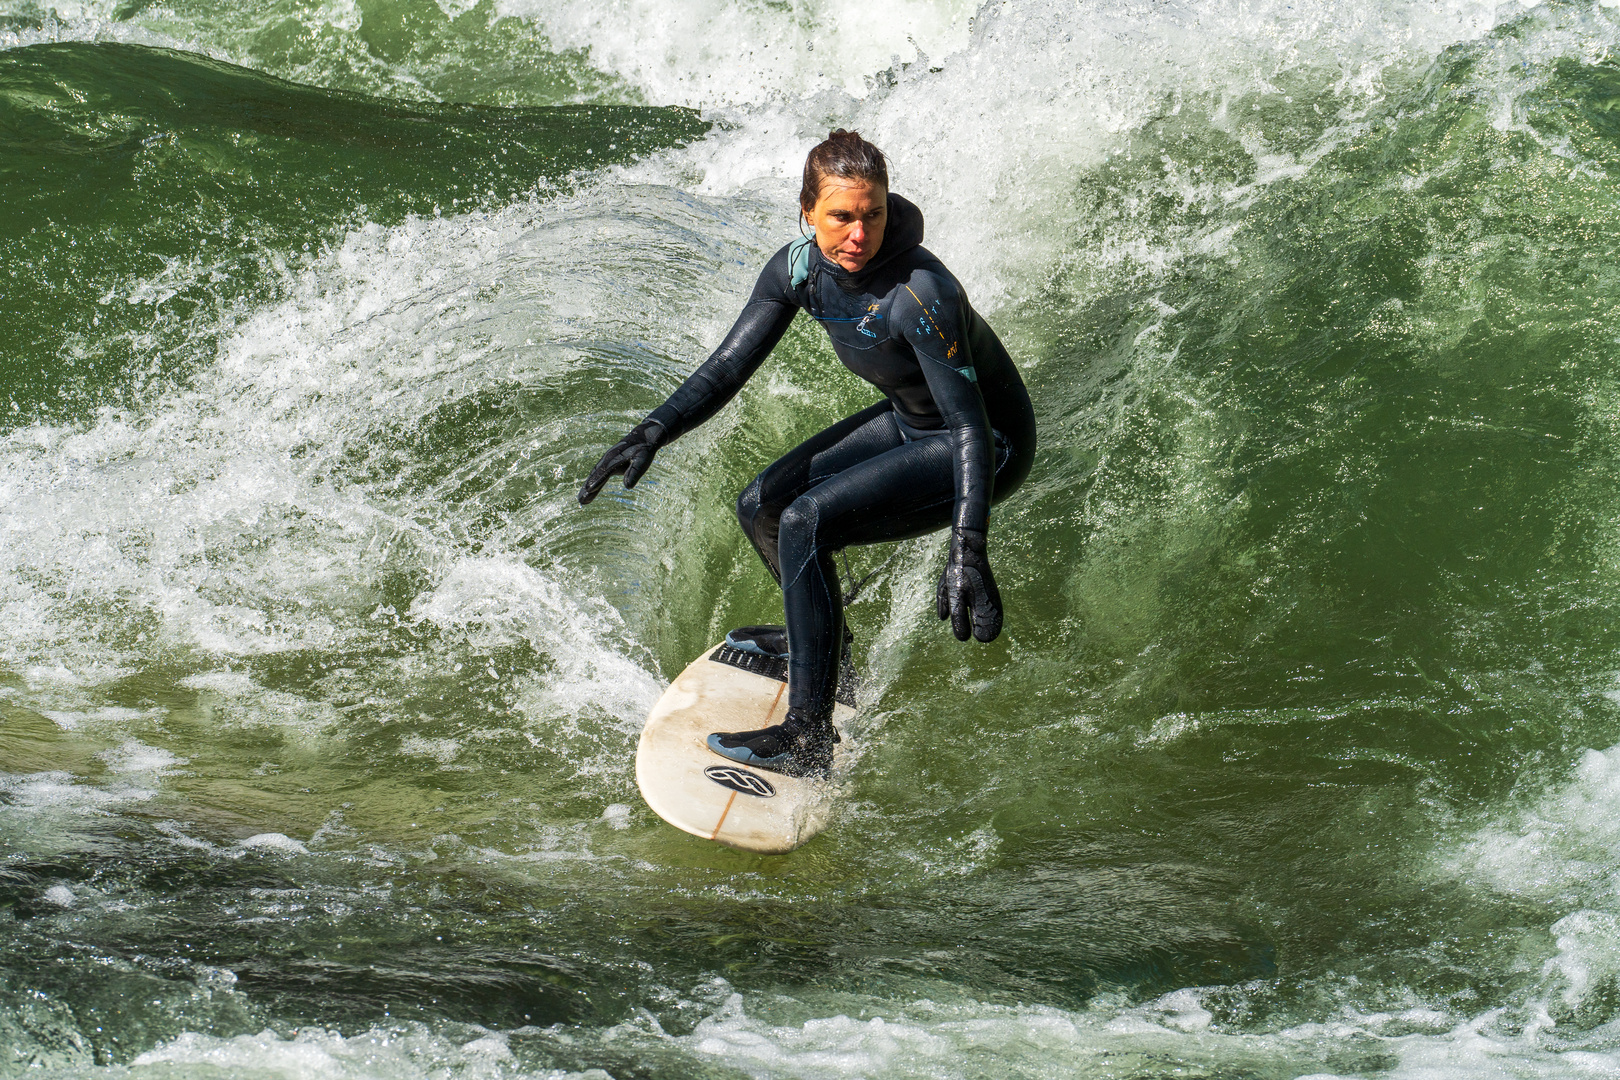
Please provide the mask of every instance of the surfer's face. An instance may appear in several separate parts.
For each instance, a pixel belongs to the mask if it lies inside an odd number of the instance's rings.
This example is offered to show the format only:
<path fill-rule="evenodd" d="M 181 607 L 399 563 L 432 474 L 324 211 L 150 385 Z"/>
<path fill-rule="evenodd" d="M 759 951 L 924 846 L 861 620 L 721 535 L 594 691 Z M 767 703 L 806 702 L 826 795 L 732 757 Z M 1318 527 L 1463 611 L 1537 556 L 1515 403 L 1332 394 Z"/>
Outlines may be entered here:
<path fill-rule="evenodd" d="M 885 187 L 864 181 L 831 176 L 823 180 L 817 200 L 813 207 L 803 208 L 804 215 L 814 232 L 818 246 L 827 258 L 851 273 L 860 271 L 878 250 L 883 242 L 887 211 L 887 192 Z"/>

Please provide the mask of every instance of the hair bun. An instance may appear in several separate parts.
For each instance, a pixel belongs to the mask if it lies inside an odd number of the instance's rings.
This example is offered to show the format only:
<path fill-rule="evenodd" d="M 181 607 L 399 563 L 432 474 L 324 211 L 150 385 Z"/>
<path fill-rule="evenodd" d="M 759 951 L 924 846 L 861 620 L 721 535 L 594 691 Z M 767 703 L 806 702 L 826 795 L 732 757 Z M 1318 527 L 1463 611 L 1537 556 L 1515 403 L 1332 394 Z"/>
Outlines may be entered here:
<path fill-rule="evenodd" d="M 812 207 L 819 197 L 821 186 L 827 177 L 834 176 L 845 179 L 858 180 L 887 188 L 889 182 L 886 158 L 882 151 L 855 131 L 837 128 L 829 132 L 827 138 L 810 151 L 805 162 L 801 192 L 801 206 Z"/>

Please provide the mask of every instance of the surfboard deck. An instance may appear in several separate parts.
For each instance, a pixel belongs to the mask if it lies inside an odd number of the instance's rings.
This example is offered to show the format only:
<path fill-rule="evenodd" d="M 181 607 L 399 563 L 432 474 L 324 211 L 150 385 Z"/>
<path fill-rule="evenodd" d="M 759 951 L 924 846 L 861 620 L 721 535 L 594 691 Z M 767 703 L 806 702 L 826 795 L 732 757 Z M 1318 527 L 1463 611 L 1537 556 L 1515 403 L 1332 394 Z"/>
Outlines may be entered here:
<path fill-rule="evenodd" d="M 854 715 L 856 679 L 847 664 L 841 676 L 833 720 L 844 740 L 835 747 L 832 779 L 798 778 L 729 761 L 707 748 L 706 739 L 711 732 L 753 730 L 782 722 L 788 706 L 786 661 L 743 652 L 721 643 L 706 650 L 680 673 L 651 710 L 639 741 L 636 759 L 636 778 L 645 802 L 666 822 L 693 835 L 745 851 L 774 855 L 794 850 L 824 830 L 831 819 L 839 795 L 837 775 L 848 750 L 845 726 Z"/>

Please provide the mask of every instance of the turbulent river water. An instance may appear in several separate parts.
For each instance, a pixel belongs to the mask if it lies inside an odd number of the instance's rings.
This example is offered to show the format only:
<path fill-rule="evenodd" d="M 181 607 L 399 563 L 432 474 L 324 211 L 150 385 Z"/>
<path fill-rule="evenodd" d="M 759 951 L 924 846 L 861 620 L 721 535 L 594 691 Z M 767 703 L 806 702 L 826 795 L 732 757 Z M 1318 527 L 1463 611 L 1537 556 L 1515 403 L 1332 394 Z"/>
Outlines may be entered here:
<path fill-rule="evenodd" d="M 1578 1077 L 1620 1075 L 1620 7 L 1386 0 L 894 0 L 164 0 L 0 1 L 0 1075 L 317 1078 Z M 723 335 L 765 258 L 794 234 L 795 169 L 833 124 L 858 127 L 894 158 L 894 185 L 927 213 L 930 239 L 1018 358 L 1036 404 L 1043 444 L 1030 481 L 991 526 L 1008 627 L 992 647 L 958 645 L 931 615 L 939 538 L 852 553 L 855 572 L 882 568 L 850 616 L 865 684 L 846 801 L 830 831 L 791 856 L 749 857 L 676 833 L 640 803 L 630 760 L 643 716 L 670 676 L 726 627 L 775 618 L 780 598 L 734 524 L 734 493 L 781 450 L 874 398 L 803 319 L 732 407 L 660 456 L 646 482 L 579 510 L 573 492 L 602 449 L 664 397 Z"/>

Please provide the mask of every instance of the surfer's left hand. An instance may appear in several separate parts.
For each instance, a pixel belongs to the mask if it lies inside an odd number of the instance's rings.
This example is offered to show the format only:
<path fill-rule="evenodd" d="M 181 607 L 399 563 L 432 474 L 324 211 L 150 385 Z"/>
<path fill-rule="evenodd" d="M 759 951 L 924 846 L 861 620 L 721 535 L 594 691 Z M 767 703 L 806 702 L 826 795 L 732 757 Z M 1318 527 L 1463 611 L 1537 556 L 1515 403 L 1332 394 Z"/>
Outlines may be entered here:
<path fill-rule="evenodd" d="M 664 442 L 665 429 L 655 421 L 648 420 L 640 424 L 606 452 L 587 478 L 578 495 L 578 501 L 583 506 L 591 502 L 600 492 L 610 477 L 616 474 L 622 474 L 625 489 L 633 488 L 650 465 L 657 450 Z"/>
<path fill-rule="evenodd" d="M 947 566 L 939 582 L 937 594 L 937 612 L 941 620 L 949 619 L 955 638 L 965 642 L 970 635 L 980 642 L 991 642 L 999 635 L 1003 621 L 1001 601 L 986 554 L 986 534 L 975 530 L 953 529 Z"/>

